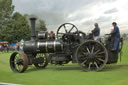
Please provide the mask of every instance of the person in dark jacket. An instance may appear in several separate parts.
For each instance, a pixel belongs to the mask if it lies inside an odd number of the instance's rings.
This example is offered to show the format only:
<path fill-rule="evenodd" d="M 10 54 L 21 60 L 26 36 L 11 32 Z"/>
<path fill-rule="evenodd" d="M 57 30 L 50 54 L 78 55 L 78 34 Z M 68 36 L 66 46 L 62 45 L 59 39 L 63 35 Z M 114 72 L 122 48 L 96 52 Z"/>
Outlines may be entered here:
<path fill-rule="evenodd" d="M 94 25 L 95 27 L 92 31 L 93 36 L 94 34 L 94 39 L 97 40 L 99 38 L 100 34 L 100 29 L 98 23 L 95 23 Z"/>
<path fill-rule="evenodd" d="M 111 34 L 114 38 L 114 43 L 112 51 L 115 51 L 120 49 L 120 32 L 119 27 L 118 27 L 116 22 L 113 22 L 112 25 L 114 28 L 112 32 L 111 33 Z"/>

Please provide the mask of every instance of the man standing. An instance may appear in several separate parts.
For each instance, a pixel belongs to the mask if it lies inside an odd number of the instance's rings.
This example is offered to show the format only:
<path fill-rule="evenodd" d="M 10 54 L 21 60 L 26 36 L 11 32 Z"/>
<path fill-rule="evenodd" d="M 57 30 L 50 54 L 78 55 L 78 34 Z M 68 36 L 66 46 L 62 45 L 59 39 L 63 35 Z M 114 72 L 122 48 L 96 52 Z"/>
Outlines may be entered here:
<path fill-rule="evenodd" d="M 113 22 L 112 25 L 114 28 L 114 29 L 111 33 L 111 34 L 114 38 L 114 45 L 112 51 L 116 51 L 120 49 L 119 46 L 120 48 L 120 31 L 118 27 L 116 22 Z"/>
<path fill-rule="evenodd" d="M 98 23 L 96 23 L 94 24 L 95 28 L 92 30 L 92 34 L 94 35 L 94 40 L 98 40 L 100 35 L 100 29 Z"/>

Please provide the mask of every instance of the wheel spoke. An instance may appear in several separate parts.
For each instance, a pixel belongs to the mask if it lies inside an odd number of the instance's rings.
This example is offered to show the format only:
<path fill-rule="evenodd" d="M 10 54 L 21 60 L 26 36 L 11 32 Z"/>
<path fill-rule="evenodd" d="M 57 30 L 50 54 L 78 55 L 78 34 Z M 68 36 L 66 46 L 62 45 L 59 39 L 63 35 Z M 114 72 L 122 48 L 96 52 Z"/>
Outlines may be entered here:
<path fill-rule="evenodd" d="M 86 48 L 89 54 L 90 53 L 91 53 L 88 47 L 86 47 Z"/>
<path fill-rule="evenodd" d="M 87 56 L 88 54 L 89 53 L 82 52 L 83 55 Z"/>
<path fill-rule="evenodd" d="M 65 25 L 63 25 L 66 33 L 67 33 L 67 30 Z"/>
<path fill-rule="evenodd" d="M 20 72 L 22 69 L 22 65 L 20 65 Z"/>
<path fill-rule="evenodd" d="M 91 52 L 92 54 L 94 51 L 94 47 L 93 45 Z"/>
<path fill-rule="evenodd" d="M 18 71 L 20 71 L 20 69 L 19 65 L 15 64 L 18 66 L 16 66 Z"/>
<path fill-rule="evenodd" d="M 70 28 L 69 33 L 71 32 L 74 27 L 74 24 L 71 29 Z"/>
<path fill-rule="evenodd" d="M 90 49 L 90 54 L 91 52 L 92 47 L 91 43 L 88 43 L 88 49 Z"/>
<path fill-rule="evenodd" d="M 97 69 L 99 69 L 99 67 L 97 63 L 95 61 L 94 63 Z"/>
<path fill-rule="evenodd" d="M 94 53 L 97 54 L 101 51 L 99 50 L 98 50 Z"/>
<path fill-rule="evenodd" d="M 85 60 L 80 64 L 82 65 L 86 63 L 87 61 L 87 59 Z"/>
<path fill-rule="evenodd" d="M 92 63 L 89 63 L 88 70 L 90 70 Z"/>
<path fill-rule="evenodd" d="M 98 58 L 98 60 L 103 62 L 106 61 L 100 58 Z"/>
<path fill-rule="evenodd" d="M 21 71 L 22 67 L 21 69 L 21 65 L 19 65 L 19 71 Z"/>

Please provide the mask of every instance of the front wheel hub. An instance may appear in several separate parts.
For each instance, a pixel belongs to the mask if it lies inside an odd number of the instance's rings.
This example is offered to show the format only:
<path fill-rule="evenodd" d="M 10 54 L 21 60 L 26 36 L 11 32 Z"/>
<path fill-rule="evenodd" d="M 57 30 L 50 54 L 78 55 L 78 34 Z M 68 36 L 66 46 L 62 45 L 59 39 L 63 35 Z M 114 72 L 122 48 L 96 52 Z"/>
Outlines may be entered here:
<path fill-rule="evenodd" d="M 16 64 L 21 65 L 23 65 L 23 60 L 22 59 L 18 59 L 17 61 L 16 59 Z"/>

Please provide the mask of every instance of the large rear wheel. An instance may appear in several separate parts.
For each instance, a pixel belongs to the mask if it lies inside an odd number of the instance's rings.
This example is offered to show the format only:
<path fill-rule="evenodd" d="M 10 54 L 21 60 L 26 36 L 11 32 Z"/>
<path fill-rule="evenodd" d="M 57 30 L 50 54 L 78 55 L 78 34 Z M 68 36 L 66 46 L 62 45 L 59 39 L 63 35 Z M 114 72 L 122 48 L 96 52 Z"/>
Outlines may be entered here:
<path fill-rule="evenodd" d="M 102 70 L 106 63 L 107 63 L 108 59 L 108 54 L 106 49 L 100 42 L 92 40 L 89 40 L 85 42 L 78 47 L 76 54 L 77 61 L 78 63 L 84 71 L 98 71 Z"/>

